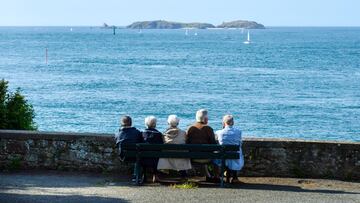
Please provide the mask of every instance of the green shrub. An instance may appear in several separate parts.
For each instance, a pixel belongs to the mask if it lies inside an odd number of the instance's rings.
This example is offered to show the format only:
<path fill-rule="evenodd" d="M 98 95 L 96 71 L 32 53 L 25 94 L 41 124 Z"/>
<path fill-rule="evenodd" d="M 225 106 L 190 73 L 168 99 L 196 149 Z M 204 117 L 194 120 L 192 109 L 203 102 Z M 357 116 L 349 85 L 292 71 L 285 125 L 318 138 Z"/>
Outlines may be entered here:
<path fill-rule="evenodd" d="M 32 105 L 28 103 L 28 102 L 25 98 L 21 93 L 20 89 L 18 88 L 15 93 L 8 92 L 8 82 L 3 79 L 0 82 L 0 129 L 28 130 L 36 130 L 37 127 L 34 121 L 35 113 Z"/>

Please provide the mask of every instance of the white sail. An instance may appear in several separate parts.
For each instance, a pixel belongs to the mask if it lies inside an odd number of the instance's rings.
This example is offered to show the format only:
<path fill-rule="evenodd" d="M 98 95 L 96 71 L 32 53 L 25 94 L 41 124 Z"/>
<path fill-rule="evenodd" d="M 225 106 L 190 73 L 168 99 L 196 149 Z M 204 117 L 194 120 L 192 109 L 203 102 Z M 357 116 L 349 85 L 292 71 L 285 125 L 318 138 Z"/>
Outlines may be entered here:
<path fill-rule="evenodd" d="M 243 44 L 250 44 L 250 34 L 248 29 L 247 40 L 243 42 L 245 43 Z"/>

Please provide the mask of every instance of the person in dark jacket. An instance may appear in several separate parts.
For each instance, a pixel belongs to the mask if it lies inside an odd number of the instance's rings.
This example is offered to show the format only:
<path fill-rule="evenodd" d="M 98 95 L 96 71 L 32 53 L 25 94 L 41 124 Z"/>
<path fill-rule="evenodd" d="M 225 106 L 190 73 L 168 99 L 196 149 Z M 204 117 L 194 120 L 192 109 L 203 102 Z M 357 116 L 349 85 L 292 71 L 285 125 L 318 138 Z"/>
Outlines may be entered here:
<path fill-rule="evenodd" d="M 208 125 L 208 111 L 205 109 L 201 109 L 196 112 L 196 121 L 193 125 L 188 128 L 187 133 L 186 140 L 186 144 L 217 144 L 216 140 L 215 139 L 215 135 L 213 129 L 209 126 Z M 208 168 L 207 164 L 211 164 L 213 160 L 209 159 L 193 159 L 192 162 L 195 163 L 206 164 L 205 167 L 205 171 L 206 179 L 210 181 L 218 180 L 217 176 L 216 178 L 211 176 L 208 170 Z"/>
<path fill-rule="evenodd" d="M 143 141 L 142 133 L 134 127 L 132 127 L 132 120 L 130 116 L 123 116 L 120 121 L 121 128 L 120 128 L 118 133 L 115 134 L 115 139 L 119 152 L 120 160 L 123 161 L 131 162 L 135 162 L 135 159 L 125 159 L 122 147 L 124 144 L 135 143 L 142 143 Z M 135 176 L 135 166 L 134 168 L 134 176 Z M 133 176 L 133 181 L 135 178 L 135 177 L 134 178 Z"/>
<path fill-rule="evenodd" d="M 144 141 L 144 143 L 155 144 L 163 144 L 163 138 L 162 133 L 157 130 L 156 128 L 156 124 L 157 120 L 154 116 L 150 116 L 145 118 L 145 124 L 146 128 L 142 134 Z M 144 172 L 145 175 L 145 170 L 149 167 L 152 171 L 152 181 L 157 183 L 158 179 L 158 174 L 157 167 L 159 158 L 145 158 L 141 160 Z M 146 178 L 143 179 L 146 180 Z"/>

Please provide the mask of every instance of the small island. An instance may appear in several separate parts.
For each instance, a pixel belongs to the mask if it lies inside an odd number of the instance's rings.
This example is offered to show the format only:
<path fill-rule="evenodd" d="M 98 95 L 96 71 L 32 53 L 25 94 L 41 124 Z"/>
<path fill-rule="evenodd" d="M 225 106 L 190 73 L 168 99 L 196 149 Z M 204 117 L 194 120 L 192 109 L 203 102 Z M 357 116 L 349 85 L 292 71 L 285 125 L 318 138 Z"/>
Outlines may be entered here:
<path fill-rule="evenodd" d="M 230 22 L 225 22 L 220 25 L 216 26 L 212 24 L 208 23 L 186 23 L 176 22 L 161 20 L 156 20 L 154 21 L 141 21 L 135 22 L 127 26 L 126 27 L 126 28 L 133 29 L 182 29 L 187 28 L 192 29 L 190 28 L 199 29 L 224 28 L 236 28 L 255 29 L 265 29 L 265 26 L 256 22 L 252 21 L 239 20 Z"/>
<path fill-rule="evenodd" d="M 265 29 L 265 26 L 254 21 L 238 20 L 237 21 L 225 22 L 224 22 L 220 25 L 217 26 L 217 28 L 236 28 L 253 29 Z"/>
<path fill-rule="evenodd" d="M 154 21 L 143 21 L 135 22 L 127 26 L 126 28 L 135 29 L 172 29 L 191 28 L 203 29 L 210 28 L 215 28 L 215 26 L 211 24 L 207 23 L 186 23 L 174 22 L 162 20 L 156 20 Z"/>

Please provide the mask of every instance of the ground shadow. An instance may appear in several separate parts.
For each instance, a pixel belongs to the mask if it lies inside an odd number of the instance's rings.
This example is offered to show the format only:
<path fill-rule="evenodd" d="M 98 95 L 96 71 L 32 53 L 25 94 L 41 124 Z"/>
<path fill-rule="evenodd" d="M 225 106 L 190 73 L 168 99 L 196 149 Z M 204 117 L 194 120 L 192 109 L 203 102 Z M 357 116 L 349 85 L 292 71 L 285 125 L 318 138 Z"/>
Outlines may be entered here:
<path fill-rule="evenodd" d="M 299 186 L 281 185 L 266 184 L 252 183 L 238 183 L 240 184 L 231 185 L 227 185 L 227 188 L 249 189 L 254 190 L 263 190 L 282 191 L 291 192 L 310 193 L 315 193 L 334 194 L 360 194 L 360 193 L 356 192 L 349 192 L 340 190 L 322 189 L 306 189 Z"/>
<path fill-rule="evenodd" d="M 307 193 L 313 193 L 334 194 L 360 194 L 360 192 L 351 192 L 339 190 L 323 189 L 306 189 L 299 186 L 287 185 L 266 184 L 260 183 L 249 183 L 239 182 L 241 183 L 231 184 L 225 184 L 224 190 L 225 189 L 242 189 L 257 190 L 280 191 L 288 192 Z M 193 182 L 197 184 L 199 188 L 218 188 L 220 187 L 219 183 L 214 183 L 202 181 L 194 181 L 194 179 L 193 179 L 188 182 Z M 175 184 L 180 184 L 184 183 L 184 181 L 180 181 L 180 179 L 174 178 L 161 179 L 160 184 L 169 186 Z M 150 184 L 144 184 L 147 185 L 152 185 Z"/>
<path fill-rule="evenodd" d="M 129 201 L 119 198 L 113 198 L 105 197 L 93 196 L 71 195 L 68 196 L 64 195 L 36 195 L 22 194 L 18 194 L 0 193 L 0 202 L 5 203 L 11 202 L 12 203 L 20 203 L 35 202 L 40 203 L 59 202 L 63 203 L 64 202 L 76 202 L 97 203 L 105 203 L 112 202 L 125 203 L 129 202 Z"/>

